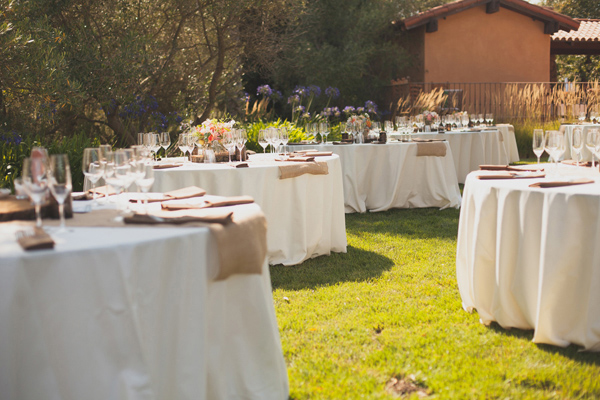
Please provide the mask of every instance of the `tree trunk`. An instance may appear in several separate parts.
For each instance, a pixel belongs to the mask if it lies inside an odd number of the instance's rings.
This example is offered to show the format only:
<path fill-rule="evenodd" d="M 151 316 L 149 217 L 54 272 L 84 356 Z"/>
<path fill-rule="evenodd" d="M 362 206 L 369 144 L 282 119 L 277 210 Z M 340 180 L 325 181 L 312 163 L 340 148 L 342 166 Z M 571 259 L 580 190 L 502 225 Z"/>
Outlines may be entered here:
<path fill-rule="evenodd" d="M 217 59 L 211 82 L 209 87 L 208 96 L 208 103 L 204 111 L 201 116 L 197 116 L 194 122 L 195 125 L 200 124 L 208 118 L 214 107 L 217 95 L 217 87 L 224 70 L 225 52 L 226 52 L 224 40 L 224 34 L 225 30 L 217 27 L 217 47 L 218 51 L 217 55 Z"/>

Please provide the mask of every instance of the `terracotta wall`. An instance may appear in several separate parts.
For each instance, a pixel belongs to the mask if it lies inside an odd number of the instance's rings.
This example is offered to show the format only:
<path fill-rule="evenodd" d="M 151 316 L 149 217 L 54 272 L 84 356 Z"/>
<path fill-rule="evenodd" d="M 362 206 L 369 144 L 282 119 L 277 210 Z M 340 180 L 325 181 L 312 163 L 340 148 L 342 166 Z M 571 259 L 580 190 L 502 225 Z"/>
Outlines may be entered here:
<path fill-rule="evenodd" d="M 431 33 L 425 33 L 424 55 L 424 81 L 429 82 L 548 82 L 550 78 L 550 35 L 544 34 L 544 26 L 541 22 L 501 7 L 499 12 L 486 15 L 485 6 L 479 6 L 447 17 L 438 21 L 438 31 Z"/>

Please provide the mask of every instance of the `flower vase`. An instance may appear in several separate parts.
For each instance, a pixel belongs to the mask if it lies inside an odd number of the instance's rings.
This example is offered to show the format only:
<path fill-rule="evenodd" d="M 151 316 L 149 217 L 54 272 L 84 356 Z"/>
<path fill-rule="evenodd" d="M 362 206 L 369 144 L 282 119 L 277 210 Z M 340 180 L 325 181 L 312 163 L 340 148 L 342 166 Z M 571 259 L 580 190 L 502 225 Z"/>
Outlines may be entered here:
<path fill-rule="evenodd" d="M 429 124 L 425 124 L 424 128 L 424 132 L 431 132 L 431 125 Z"/>
<path fill-rule="evenodd" d="M 210 143 L 206 145 L 205 145 L 203 149 L 203 162 L 206 163 L 215 163 L 216 161 L 215 151 L 214 150 Z"/>

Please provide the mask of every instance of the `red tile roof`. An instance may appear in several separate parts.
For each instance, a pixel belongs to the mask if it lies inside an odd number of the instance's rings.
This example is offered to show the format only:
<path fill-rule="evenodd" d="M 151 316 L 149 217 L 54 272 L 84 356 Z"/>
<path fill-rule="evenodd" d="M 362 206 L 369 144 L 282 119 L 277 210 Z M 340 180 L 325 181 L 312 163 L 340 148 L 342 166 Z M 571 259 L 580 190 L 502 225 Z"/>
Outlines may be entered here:
<path fill-rule="evenodd" d="M 523 0 L 498 0 L 500 6 L 544 21 L 554 22 L 558 24 L 558 28 L 562 30 L 568 31 L 579 28 L 579 22 L 565 15 L 556 12 L 549 8 L 536 5 Z M 445 17 L 468 9 L 477 6 L 493 2 L 491 0 L 459 0 L 432 8 L 426 11 L 397 22 L 403 30 L 409 30 L 428 23 L 433 20 Z"/>
<path fill-rule="evenodd" d="M 600 42 L 600 19 L 576 19 L 581 23 L 578 30 L 567 31 L 561 30 L 551 36 L 553 42 L 561 41 L 568 42 Z"/>

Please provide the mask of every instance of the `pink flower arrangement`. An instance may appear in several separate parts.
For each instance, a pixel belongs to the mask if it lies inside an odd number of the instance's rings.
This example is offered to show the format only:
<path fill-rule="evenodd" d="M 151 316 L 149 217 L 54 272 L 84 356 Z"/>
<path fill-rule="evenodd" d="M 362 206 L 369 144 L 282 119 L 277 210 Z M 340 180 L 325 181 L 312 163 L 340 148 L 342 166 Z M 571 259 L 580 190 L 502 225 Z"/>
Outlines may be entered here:
<path fill-rule="evenodd" d="M 428 122 L 433 122 L 433 121 L 438 115 L 436 112 L 426 111 L 422 113 L 424 120 Z"/>
<path fill-rule="evenodd" d="M 235 121 L 231 120 L 226 122 L 215 119 L 209 119 L 204 121 L 201 125 L 194 127 L 194 135 L 201 139 L 206 143 L 210 143 L 214 140 L 221 140 L 226 132 L 229 132 L 235 123 Z"/>

